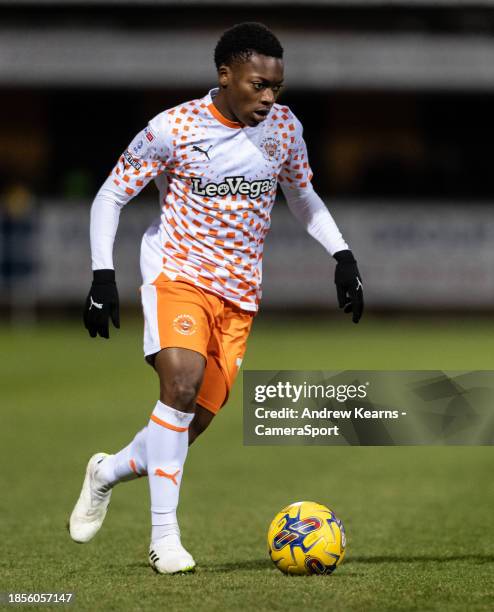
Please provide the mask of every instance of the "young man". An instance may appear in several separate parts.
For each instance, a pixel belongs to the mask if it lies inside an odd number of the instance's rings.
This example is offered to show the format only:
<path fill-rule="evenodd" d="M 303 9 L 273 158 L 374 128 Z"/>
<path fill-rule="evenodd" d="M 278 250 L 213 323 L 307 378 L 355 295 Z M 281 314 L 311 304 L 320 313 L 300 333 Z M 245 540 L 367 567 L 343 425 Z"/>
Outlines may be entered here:
<path fill-rule="evenodd" d="M 94 200 L 91 212 L 91 247 L 94 278 L 85 309 L 84 323 L 91 336 L 109 338 L 109 317 L 119 327 L 118 296 L 111 254 L 121 208 L 153 178 L 159 190 L 162 215 L 144 234 L 141 250 L 142 298 L 145 322 L 144 355 L 160 377 L 160 397 L 147 424 L 124 449 L 113 455 L 98 452 L 88 463 L 82 492 L 70 518 L 70 536 L 77 542 L 88 542 L 102 525 L 114 485 L 147 474 L 150 488 L 152 529 L 149 562 L 160 573 L 187 572 L 195 567 L 194 559 L 181 545 L 176 513 L 184 465 L 189 445 L 203 432 L 226 401 L 242 361 L 251 324 L 259 304 L 263 243 L 270 224 L 270 215 L 279 182 L 291 210 L 313 237 L 337 260 L 335 275 L 339 305 L 358 322 L 363 310 L 362 286 L 355 260 L 326 207 L 311 187 L 311 174 L 300 122 L 287 107 L 275 103 L 283 84 L 283 50 L 277 38 L 262 24 L 242 23 L 223 33 L 214 52 L 220 86 L 204 96 L 158 114 L 129 145 Z"/>

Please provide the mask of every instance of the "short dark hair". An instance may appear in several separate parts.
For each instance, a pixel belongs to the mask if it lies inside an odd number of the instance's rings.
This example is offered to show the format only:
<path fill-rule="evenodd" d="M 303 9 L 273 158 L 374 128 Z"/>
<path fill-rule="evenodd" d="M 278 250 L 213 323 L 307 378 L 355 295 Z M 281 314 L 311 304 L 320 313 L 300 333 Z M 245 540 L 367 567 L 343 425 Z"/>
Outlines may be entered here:
<path fill-rule="evenodd" d="M 248 61 L 253 52 L 270 57 L 283 58 L 283 49 L 277 37 L 264 24 L 253 22 L 245 22 L 236 25 L 225 31 L 217 43 L 214 54 L 214 58 L 217 70 L 222 64 L 229 65 L 234 61 Z"/>

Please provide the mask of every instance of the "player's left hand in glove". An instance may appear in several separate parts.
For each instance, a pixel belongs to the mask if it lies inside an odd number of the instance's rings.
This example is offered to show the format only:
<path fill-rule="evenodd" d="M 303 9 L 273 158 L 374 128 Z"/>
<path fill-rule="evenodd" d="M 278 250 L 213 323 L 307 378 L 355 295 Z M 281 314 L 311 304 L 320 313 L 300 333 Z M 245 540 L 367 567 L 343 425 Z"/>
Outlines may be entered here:
<path fill-rule="evenodd" d="M 362 282 L 355 258 L 350 250 L 343 250 L 333 254 L 337 262 L 335 273 L 335 282 L 337 290 L 337 295 L 339 307 L 344 309 L 345 313 L 352 313 L 352 322 L 358 323 L 362 315 L 364 306 Z"/>
<path fill-rule="evenodd" d="M 109 319 L 111 318 L 113 324 L 116 328 L 120 328 L 119 313 L 119 301 L 118 292 L 115 280 L 115 271 L 111 269 L 103 269 L 93 271 L 93 280 L 90 291 L 87 297 L 84 312 L 84 324 L 91 337 L 95 337 L 99 334 L 103 338 L 109 339 Z"/>

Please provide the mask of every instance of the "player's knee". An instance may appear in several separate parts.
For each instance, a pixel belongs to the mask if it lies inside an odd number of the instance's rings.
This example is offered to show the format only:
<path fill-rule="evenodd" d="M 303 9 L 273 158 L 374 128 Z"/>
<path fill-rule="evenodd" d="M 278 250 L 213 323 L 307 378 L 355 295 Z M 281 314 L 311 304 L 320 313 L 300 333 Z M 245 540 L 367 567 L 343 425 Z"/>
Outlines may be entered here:
<path fill-rule="evenodd" d="M 199 391 L 200 381 L 196 381 L 186 376 L 181 375 L 177 375 L 161 381 L 161 385 L 160 393 L 162 402 L 178 410 L 186 412 L 192 412 L 195 407 L 196 397 Z"/>

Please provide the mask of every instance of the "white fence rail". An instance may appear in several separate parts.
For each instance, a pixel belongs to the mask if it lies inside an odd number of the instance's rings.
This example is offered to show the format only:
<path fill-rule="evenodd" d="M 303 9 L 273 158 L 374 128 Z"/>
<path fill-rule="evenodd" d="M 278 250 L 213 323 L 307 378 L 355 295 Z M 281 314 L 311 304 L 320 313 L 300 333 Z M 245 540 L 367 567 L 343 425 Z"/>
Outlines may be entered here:
<path fill-rule="evenodd" d="M 330 208 L 342 231 L 357 256 L 364 281 L 366 299 L 368 307 L 433 309 L 452 308 L 491 308 L 494 303 L 494 211 L 492 207 L 465 203 L 460 206 L 425 204 L 340 202 L 331 204 Z M 1 299 L 5 304 L 14 293 L 16 302 L 31 300 L 41 304 L 81 303 L 87 292 L 91 277 L 88 232 L 89 202 L 45 202 L 40 206 L 32 234 L 22 241 L 22 232 L 12 242 L 10 250 L 5 247 L 5 236 L 0 236 L 0 250 L 4 257 Z M 283 307 L 322 307 L 335 303 L 332 277 L 334 262 L 318 244 L 304 232 L 280 200 L 275 206 L 271 231 L 266 244 L 264 263 L 264 306 Z M 125 303 L 138 303 L 140 237 L 152 218 L 159 212 L 156 205 L 135 201 L 122 212 L 115 250 L 115 262 L 121 299 Z M 5 276 L 5 258 L 20 262 L 20 276 L 9 283 Z"/>

